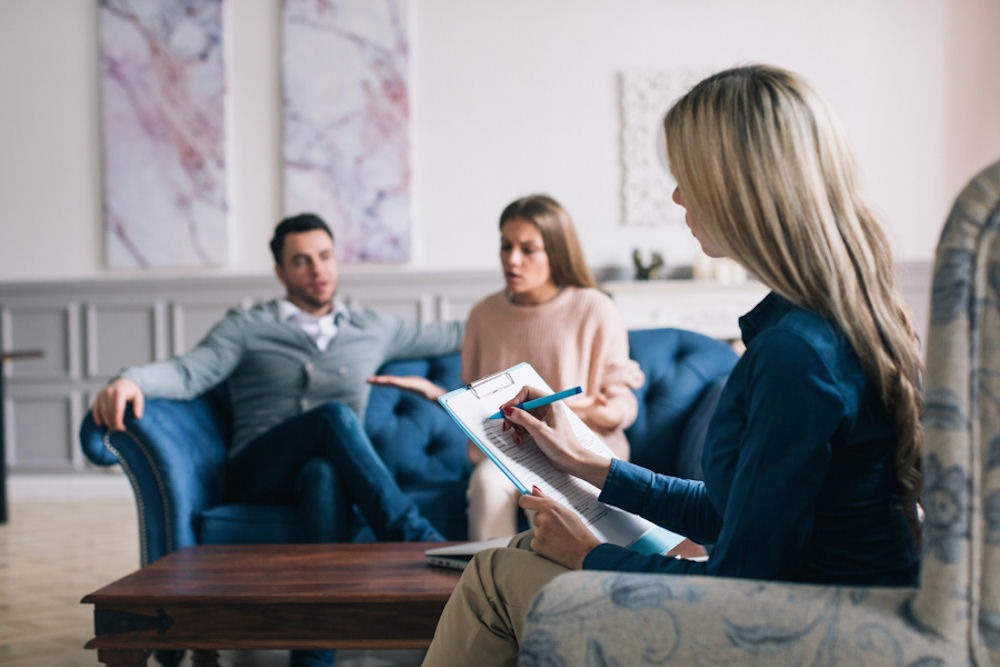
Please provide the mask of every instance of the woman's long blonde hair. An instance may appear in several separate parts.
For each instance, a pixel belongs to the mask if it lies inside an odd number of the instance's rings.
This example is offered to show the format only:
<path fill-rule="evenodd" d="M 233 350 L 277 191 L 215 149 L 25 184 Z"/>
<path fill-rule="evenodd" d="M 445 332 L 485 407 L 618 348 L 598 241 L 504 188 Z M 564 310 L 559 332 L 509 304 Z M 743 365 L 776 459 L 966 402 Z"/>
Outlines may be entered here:
<path fill-rule="evenodd" d="M 921 356 L 909 312 L 895 286 L 894 267 L 888 242 L 877 220 L 858 194 L 853 158 L 835 118 L 819 95 L 795 74 L 772 66 L 757 65 L 725 70 L 702 81 L 673 105 L 664 121 L 669 162 L 687 206 L 707 238 L 781 296 L 839 324 L 892 417 L 898 441 L 895 452 L 896 474 L 905 509 L 918 540 L 920 534 L 915 511 L 921 488 L 922 413 Z"/>

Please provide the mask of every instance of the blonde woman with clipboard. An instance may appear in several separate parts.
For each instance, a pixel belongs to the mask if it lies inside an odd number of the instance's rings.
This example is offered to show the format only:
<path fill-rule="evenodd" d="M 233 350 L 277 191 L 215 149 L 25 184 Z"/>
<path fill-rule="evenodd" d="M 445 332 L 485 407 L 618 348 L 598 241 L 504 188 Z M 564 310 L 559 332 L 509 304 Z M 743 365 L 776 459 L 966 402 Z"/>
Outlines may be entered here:
<path fill-rule="evenodd" d="M 659 475 L 630 463 L 589 453 L 578 444 L 558 403 L 530 412 L 511 407 L 543 393 L 528 387 L 505 404 L 509 426 L 527 431 L 555 468 L 600 487 L 600 499 L 713 548 L 707 559 L 699 562 L 637 552 L 596 539 L 574 512 L 537 492 L 521 496 L 521 507 L 534 512 L 533 531 L 518 536 L 509 548 L 481 551 L 467 566 L 441 616 L 423 665 L 513 665 L 520 655 L 537 664 L 555 664 L 560 657 L 545 633 L 523 636 L 524 619 L 532 599 L 551 579 L 571 569 L 715 576 L 804 583 L 899 587 L 917 584 L 920 528 L 915 515 L 921 484 L 921 358 L 909 313 L 896 287 L 889 242 L 857 189 L 853 160 L 835 118 L 820 97 L 797 74 L 761 64 L 727 70 L 705 79 L 672 106 L 664 121 L 670 167 L 678 183 L 673 199 L 686 209 L 686 222 L 708 256 L 733 258 L 773 291 L 739 321 L 746 349 L 730 375 L 708 428 L 703 458 L 704 482 Z M 601 646 L 601 660 L 615 663 L 614 646 Z"/>

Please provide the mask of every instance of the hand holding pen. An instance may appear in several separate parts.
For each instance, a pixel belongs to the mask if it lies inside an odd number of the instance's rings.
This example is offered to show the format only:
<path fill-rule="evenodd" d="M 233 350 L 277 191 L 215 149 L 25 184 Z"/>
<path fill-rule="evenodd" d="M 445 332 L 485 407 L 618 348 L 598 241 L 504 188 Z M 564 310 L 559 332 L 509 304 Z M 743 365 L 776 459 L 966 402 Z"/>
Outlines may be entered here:
<path fill-rule="evenodd" d="M 527 410 L 518 408 L 518 406 L 550 395 L 532 387 L 523 387 L 519 393 L 501 406 L 500 410 L 504 415 L 504 429 L 511 425 L 516 429 L 522 429 L 530 435 L 539 449 L 550 461 L 555 468 L 576 476 L 602 488 L 610 465 L 610 458 L 598 455 L 582 446 L 574 433 L 568 410 L 557 409 L 553 399 L 545 401 L 544 405 Z"/>
<path fill-rule="evenodd" d="M 577 386 L 572 388 L 520 402 L 512 406 L 506 403 L 495 413 L 488 418 L 491 419 L 499 419 L 504 417 L 504 405 L 508 411 L 514 408 L 530 411 L 581 393 L 583 387 Z"/>

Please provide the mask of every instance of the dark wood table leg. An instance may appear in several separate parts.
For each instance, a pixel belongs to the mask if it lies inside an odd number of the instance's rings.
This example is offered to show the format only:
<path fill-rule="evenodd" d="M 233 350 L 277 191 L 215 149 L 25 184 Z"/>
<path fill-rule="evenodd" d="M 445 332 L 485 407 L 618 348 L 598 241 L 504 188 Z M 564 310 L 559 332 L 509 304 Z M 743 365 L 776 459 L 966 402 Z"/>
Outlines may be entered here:
<path fill-rule="evenodd" d="M 97 654 L 97 661 L 109 667 L 143 667 L 147 665 L 147 659 L 151 652 L 150 650 L 140 649 L 98 649 Z"/>
<path fill-rule="evenodd" d="M 0 523 L 6 523 L 8 519 L 6 483 L 6 466 L 5 435 L 4 412 L 4 363 L 0 359 Z"/>
<path fill-rule="evenodd" d="M 29 350 L 31 351 L 0 352 L 0 523 L 6 523 L 8 519 L 8 514 L 6 480 L 6 463 L 4 411 L 4 366 L 6 362 L 24 358 L 36 358 L 42 356 L 42 350 Z"/>

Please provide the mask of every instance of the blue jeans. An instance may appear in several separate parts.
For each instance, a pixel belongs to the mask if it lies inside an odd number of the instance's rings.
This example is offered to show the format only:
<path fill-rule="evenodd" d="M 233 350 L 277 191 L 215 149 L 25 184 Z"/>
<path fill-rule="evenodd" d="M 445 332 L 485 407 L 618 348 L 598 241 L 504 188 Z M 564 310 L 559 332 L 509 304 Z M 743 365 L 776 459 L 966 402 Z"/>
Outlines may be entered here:
<path fill-rule="evenodd" d="M 349 542 L 353 504 L 359 507 L 379 541 L 443 541 L 443 537 L 399 488 L 390 472 L 377 453 L 354 412 L 343 404 L 330 402 L 323 405 L 286 420 L 252 441 L 235 455 L 227 464 L 227 495 L 236 502 L 279 504 L 295 504 L 304 498 L 313 503 L 323 500 L 314 497 L 316 488 L 328 488 L 331 496 L 318 507 L 306 509 L 323 517 L 323 524 L 332 524 L 333 535 Z M 306 529 L 321 536 L 326 527 L 318 524 Z M 316 465 L 328 460 L 330 466 Z"/>
<path fill-rule="evenodd" d="M 329 402 L 321 406 L 286 420 L 252 441 L 232 458 L 227 466 L 227 495 L 236 502 L 279 504 L 296 504 L 302 507 L 307 540 L 317 542 L 351 541 L 353 534 L 353 505 L 357 505 L 380 541 L 442 541 L 443 537 L 399 488 L 352 410 L 340 403 Z M 334 663 L 334 651 L 291 651 L 291 667 L 318 667 Z"/>

